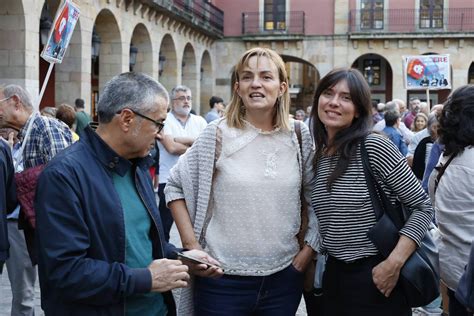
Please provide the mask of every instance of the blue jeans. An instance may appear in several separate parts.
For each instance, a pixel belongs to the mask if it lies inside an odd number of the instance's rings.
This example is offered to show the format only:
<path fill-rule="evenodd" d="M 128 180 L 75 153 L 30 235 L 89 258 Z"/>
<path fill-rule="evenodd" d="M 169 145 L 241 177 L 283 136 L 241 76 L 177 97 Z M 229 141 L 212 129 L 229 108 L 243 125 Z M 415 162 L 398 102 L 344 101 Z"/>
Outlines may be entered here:
<path fill-rule="evenodd" d="M 294 316 L 300 303 L 302 295 L 303 279 L 304 274 L 298 271 L 291 265 L 281 271 L 268 276 L 239 276 L 225 275 L 218 279 L 195 277 L 194 307 L 196 316 L 248 316 L 252 315 L 285 316 Z"/>

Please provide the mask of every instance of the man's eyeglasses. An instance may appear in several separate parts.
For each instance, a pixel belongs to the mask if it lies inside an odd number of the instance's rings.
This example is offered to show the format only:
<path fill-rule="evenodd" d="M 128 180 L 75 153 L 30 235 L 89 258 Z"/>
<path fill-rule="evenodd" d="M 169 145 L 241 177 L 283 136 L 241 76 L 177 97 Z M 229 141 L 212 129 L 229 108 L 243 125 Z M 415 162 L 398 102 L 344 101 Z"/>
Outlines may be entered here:
<path fill-rule="evenodd" d="M 174 100 L 178 100 L 184 102 L 185 100 L 190 101 L 192 101 L 192 97 L 190 96 L 182 96 L 172 99 Z"/>
<path fill-rule="evenodd" d="M 3 102 L 9 100 L 12 96 L 8 97 L 5 98 L 1 99 L 0 98 L 0 102 Z"/>
<path fill-rule="evenodd" d="M 158 132 L 159 134 L 164 127 L 164 123 L 153 119 L 136 111 L 132 109 L 128 109 L 136 115 L 140 117 L 150 121 L 154 123 L 157 130 L 157 134 Z M 120 111 L 116 113 L 119 114 L 122 112 Z"/>

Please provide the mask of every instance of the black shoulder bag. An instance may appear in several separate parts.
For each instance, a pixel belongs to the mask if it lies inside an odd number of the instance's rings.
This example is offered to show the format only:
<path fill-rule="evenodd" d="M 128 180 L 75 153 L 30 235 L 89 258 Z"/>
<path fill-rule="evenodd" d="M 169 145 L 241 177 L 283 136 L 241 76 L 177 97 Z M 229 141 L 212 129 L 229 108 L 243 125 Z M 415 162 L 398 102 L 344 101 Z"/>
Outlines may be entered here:
<path fill-rule="evenodd" d="M 400 286 L 405 296 L 407 303 L 410 307 L 425 306 L 439 296 L 439 253 L 430 229 L 428 230 L 421 242 L 421 246 L 408 258 L 401 270 L 397 286 Z M 405 221 L 404 214 L 406 214 L 401 203 L 392 204 L 377 181 L 370 167 L 368 156 L 365 146 L 365 138 L 361 143 L 361 154 L 364 172 L 376 217 L 378 221 L 367 233 L 368 237 L 377 248 L 383 257 L 387 258 L 398 243 L 400 230 L 403 226 Z"/>

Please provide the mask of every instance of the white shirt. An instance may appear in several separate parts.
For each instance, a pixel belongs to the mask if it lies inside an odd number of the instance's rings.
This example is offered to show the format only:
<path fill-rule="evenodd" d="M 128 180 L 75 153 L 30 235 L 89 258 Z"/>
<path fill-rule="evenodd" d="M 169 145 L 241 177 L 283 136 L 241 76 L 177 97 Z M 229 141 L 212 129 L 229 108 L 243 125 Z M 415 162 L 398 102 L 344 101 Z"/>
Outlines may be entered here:
<path fill-rule="evenodd" d="M 420 142 L 420 141 L 429 136 L 430 136 L 427 128 L 424 129 L 416 133 L 413 137 L 408 147 L 407 157 L 414 156 L 414 155 L 416 148 Z"/>
<path fill-rule="evenodd" d="M 299 250 L 299 245 L 295 237 L 300 227 L 300 205 L 299 186 L 301 181 L 297 157 L 298 148 L 292 142 L 291 133 L 278 130 L 263 132 L 246 122 L 246 127 L 241 130 L 222 124 L 222 152 L 217 162 L 210 208 L 212 216 L 205 233 L 206 249 L 210 255 L 218 260 L 228 274 L 236 275 L 255 276 L 269 275 L 282 270 L 288 266 Z"/>
<path fill-rule="evenodd" d="M 444 174 L 441 178 L 436 192 L 434 195 L 434 203 L 436 215 L 441 235 L 440 240 L 438 244 L 440 257 L 440 270 L 441 278 L 446 285 L 452 290 L 456 290 L 460 278 L 469 259 L 470 246 L 474 239 L 474 146 L 469 146 L 464 149 L 464 151 L 453 159 L 446 169 Z M 434 186 L 434 182 L 437 172 L 433 172 L 432 177 L 430 177 L 430 194 L 433 194 Z M 441 155 L 438 165 L 445 164 L 449 157 Z"/>
<path fill-rule="evenodd" d="M 190 114 L 188 119 L 184 125 L 174 116 L 173 112 L 169 112 L 167 116 L 163 130 L 163 135 L 169 135 L 174 138 L 177 137 L 188 137 L 197 138 L 207 125 L 207 122 L 200 116 Z M 158 141 L 158 146 L 160 151 L 159 172 L 159 184 L 167 183 L 169 175 L 169 172 L 179 159 L 180 155 L 176 155 L 170 154 L 162 144 Z"/>

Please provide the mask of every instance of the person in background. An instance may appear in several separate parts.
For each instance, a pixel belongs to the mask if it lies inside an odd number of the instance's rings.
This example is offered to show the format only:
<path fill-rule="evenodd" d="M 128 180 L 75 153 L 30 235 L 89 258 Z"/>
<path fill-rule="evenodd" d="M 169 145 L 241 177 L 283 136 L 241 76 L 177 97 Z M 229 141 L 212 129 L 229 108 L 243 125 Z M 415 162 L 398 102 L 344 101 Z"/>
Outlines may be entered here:
<path fill-rule="evenodd" d="M 14 168 L 11 153 L 11 149 L 7 141 L 2 137 L 0 140 L 0 275 L 3 271 L 4 262 L 10 257 L 9 250 L 10 246 L 7 219 L 7 214 L 11 213 L 15 208 L 17 204 L 16 195 L 16 188 L 14 180 Z M 3 107 L 3 103 L 7 100 L 5 98 L 0 96 L 0 107 Z"/>
<path fill-rule="evenodd" d="M 372 113 L 373 123 L 374 125 L 380 121 L 383 120 L 384 116 L 385 104 L 383 103 L 377 103 L 376 101 L 372 101 Z"/>
<path fill-rule="evenodd" d="M 401 133 L 406 144 L 410 143 L 413 136 L 413 132 L 401 121 L 399 125 L 399 129 Z M 406 107 L 403 101 L 396 99 L 392 100 L 394 101 L 390 101 L 385 104 L 385 108 L 384 111 L 387 111 L 395 109 L 399 111 L 400 114 L 400 108 Z M 382 132 L 386 126 L 384 118 L 373 126 L 373 131 L 378 132 Z"/>
<path fill-rule="evenodd" d="M 428 117 L 426 114 L 422 113 L 417 113 L 411 127 L 411 130 L 415 133 L 419 132 L 427 127 L 428 121 Z"/>
<path fill-rule="evenodd" d="M 115 76 L 105 86 L 98 105 L 99 125 L 95 133 L 90 127 L 86 127 L 80 141 L 58 154 L 46 167 L 40 177 L 36 202 L 37 212 L 37 233 L 42 307 L 46 315 L 107 315 L 156 316 L 175 315 L 175 304 L 170 290 L 187 286 L 189 278 L 189 270 L 205 276 L 213 276 L 216 270 L 203 264 L 185 264 L 176 258 L 178 249 L 165 241 L 148 168 L 151 161 L 149 153 L 157 135 L 163 127 L 166 118 L 169 99 L 166 89 L 154 79 L 144 74 L 131 72 Z M 194 250 L 185 252 L 190 255 L 201 256 L 212 262 L 202 251 Z"/>
<path fill-rule="evenodd" d="M 392 142 L 385 137 L 371 132 L 372 124 L 370 88 L 363 76 L 357 69 L 347 68 L 339 68 L 331 71 L 319 81 L 315 95 L 312 115 L 314 128 L 313 137 L 316 143 L 315 172 L 311 201 L 318 219 L 322 243 L 318 250 L 328 255 L 323 282 L 323 298 L 324 316 L 342 315 L 389 316 L 410 316 L 411 312 L 401 289 L 397 284 L 401 268 L 414 251 L 427 231 L 432 219 L 433 211 L 428 197 L 406 163 L 404 158 Z M 369 240 L 367 233 L 377 222 L 375 213 L 365 178 L 360 145 L 364 141 L 369 163 L 375 177 L 392 203 L 398 200 L 412 210 L 404 226 L 400 231 L 400 237 L 396 246 L 387 258 L 382 257 L 375 245 Z"/>
<path fill-rule="evenodd" d="M 295 112 L 295 116 L 294 119 L 300 121 L 304 122 L 306 118 L 306 115 L 304 110 L 300 109 Z"/>
<path fill-rule="evenodd" d="M 468 312 L 455 297 L 455 292 L 460 278 L 469 259 L 470 246 L 473 240 L 474 224 L 474 94 L 474 85 L 464 85 L 453 91 L 444 105 L 439 121 L 439 142 L 444 146 L 444 150 L 435 169 L 430 177 L 429 186 L 430 195 L 432 199 L 441 236 L 439 244 L 440 268 L 441 279 L 448 288 L 449 304 L 449 316 L 471 316 L 473 312 Z M 439 181 L 436 182 L 440 168 L 446 168 Z"/>
<path fill-rule="evenodd" d="M 304 122 L 309 128 L 311 128 L 311 124 L 310 120 L 312 107 L 310 104 L 306 109 L 306 118 Z"/>
<path fill-rule="evenodd" d="M 243 54 L 235 66 L 234 83 L 231 100 L 224 119 L 210 123 L 194 144 L 179 160 L 177 165 L 172 169 L 165 191 L 167 202 L 173 214 L 184 247 L 190 249 L 201 249 L 220 262 L 225 274 L 219 279 L 196 277 L 193 289 L 187 289 L 181 293 L 179 308 L 182 315 L 210 316 L 217 315 L 295 315 L 301 300 L 303 288 L 303 273 L 312 260 L 319 237 L 314 212 L 308 211 L 309 227 L 300 245 L 297 236 L 301 226 L 301 191 L 308 202 L 312 171 L 313 144 L 307 127 L 302 123 L 288 119 L 290 102 L 285 64 L 279 55 L 272 50 L 264 48 L 253 48 Z M 301 152 L 294 124 L 299 124 L 301 135 Z"/>
<path fill-rule="evenodd" d="M 35 228 L 35 217 L 33 204 L 37 180 L 42 168 L 58 153 L 67 147 L 72 144 L 72 134 L 68 126 L 64 123 L 56 119 L 40 115 L 35 111 L 30 96 L 24 88 L 18 85 L 12 84 L 0 88 L 0 100 L 3 100 L 0 106 L 0 127 L 10 127 L 16 130 L 19 130 L 18 137 L 24 149 L 21 155 L 23 163 L 24 169 L 21 173 L 16 173 L 15 178 L 18 189 L 18 199 L 21 205 L 19 219 L 19 227 L 24 230 L 25 238 L 32 263 L 36 263 Z M 26 138 L 26 132 L 31 124 L 31 129 L 28 138 Z"/>
<path fill-rule="evenodd" d="M 55 118 L 56 117 L 56 113 L 57 109 L 55 107 L 47 106 L 43 108 L 42 108 L 40 112 L 42 116 L 53 118 Z"/>
<path fill-rule="evenodd" d="M 206 114 L 205 119 L 208 123 L 218 119 L 222 116 L 221 114 L 224 110 L 225 107 L 222 98 L 216 96 L 212 96 L 209 101 L 210 109 L 210 111 Z"/>
<path fill-rule="evenodd" d="M 76 132 L 80 137 L 85 127 L 91 122 L 91 118 L 89 114 L 85 112 L 85 104 L 83 99 L 79 98 L 75 100 L 75 109 L 76 113 L 75 116 Z"/>
<path fill-rule="evenodd" d="M 73 127 L 74 124 L 76 119 L 76 113 L 74 109 L 71 105 L 65 104 L 61 104 L 57 109 L 56 114 L 56 118 L 61 121 L 65 123 L 69 128 L 72 134 L 73 142 L 75 142 L 80 139 L 79 138 L 78 134 L 74 132 Z"/>
<path fill-rule="evenodd" d="M 402 155 L 405 156 L 407 152 L 407 147 L 402 135 L 399 130 L 400 121 L 401 121 L 400 117 L 400 113 L 395 109 L 385 112 L 384 118 L 387 126 L 383 129 L 383 133 L 392 141 L 399 150 Z"/>
<path fill-rule="evenodd" d="M 416 115 L 420 110 L 420 99 L 416 97 L 414 97 L 410 99 L 409 104 L 409 110 L 410 110 L 407 114 L 403 119 L 404 124 L 408 127 L 412 126 L 412 124 Z"/>
<path fill-rule="evenodd" d="M 438 132 L 439 124 L 438 119 L 436 115 L 430 114 L 428 120 L 427 129 L 429 135 L 421 140 L 418 144 L 414 152 L 412 169 L 415 174 L 419 180 L 422 180 L 425 172 L 426 165 L 430 156 L 431 151 L 433 144 L 438 138 Z"/>
<path fill-rule="evenodd" d="M 8 237 L 10 245 L 10 257 L 6 262 L 6 266 L 10 283 L 12 295 L 11 310 L 11 315 L 23 315 L 30 316 L 34 315 L 35 299 L 35 292 L 34 288 L 36 280 L 36 268 L 32 264 L 28 254 L 24 233 L 19 230 L 18 221 L 20 209 L 20 205 L 17 204 L 13 212 L 7 215 L 8 231 Z M 7 139 L 12 151 L 12 156 L 15 167 L 15 172 L 21 172 L 23 169 L 19 149 L 21 145 L 18 141 L 17 137 L 17 131 L 10 128 L 2 128 L 0 132 L 3 138 Z"/>
<path fill-rule="evenodd" d="M 427 117 L 430 113 L 430 107 L 428 103 L 426 102 L 420 102 L 419 114 L 420 113 L 422 113 L 426 115 Z"/>
<path fill-rule="evenodd" d="M 159 167 L 159 185 L 158 190 L 160 215 L 163 223 L 165 240 L 169 241 L 169 235 L 173 222 L 173 218 L 166 204 L 164 189 L 168 181 L 169 174 L 171 169 L 177 162 L 180 156 L 188 150 L 207 125 L 207 123 L 204 118 L 191 113 L 192 103 L 192 92 L 187 86 L 179 85 L 172 89 L 170 94 L 171 102 L 171 110 L 168 114 L 166 124 L 158 138 L 159 140 L 160 162 Z"/>

